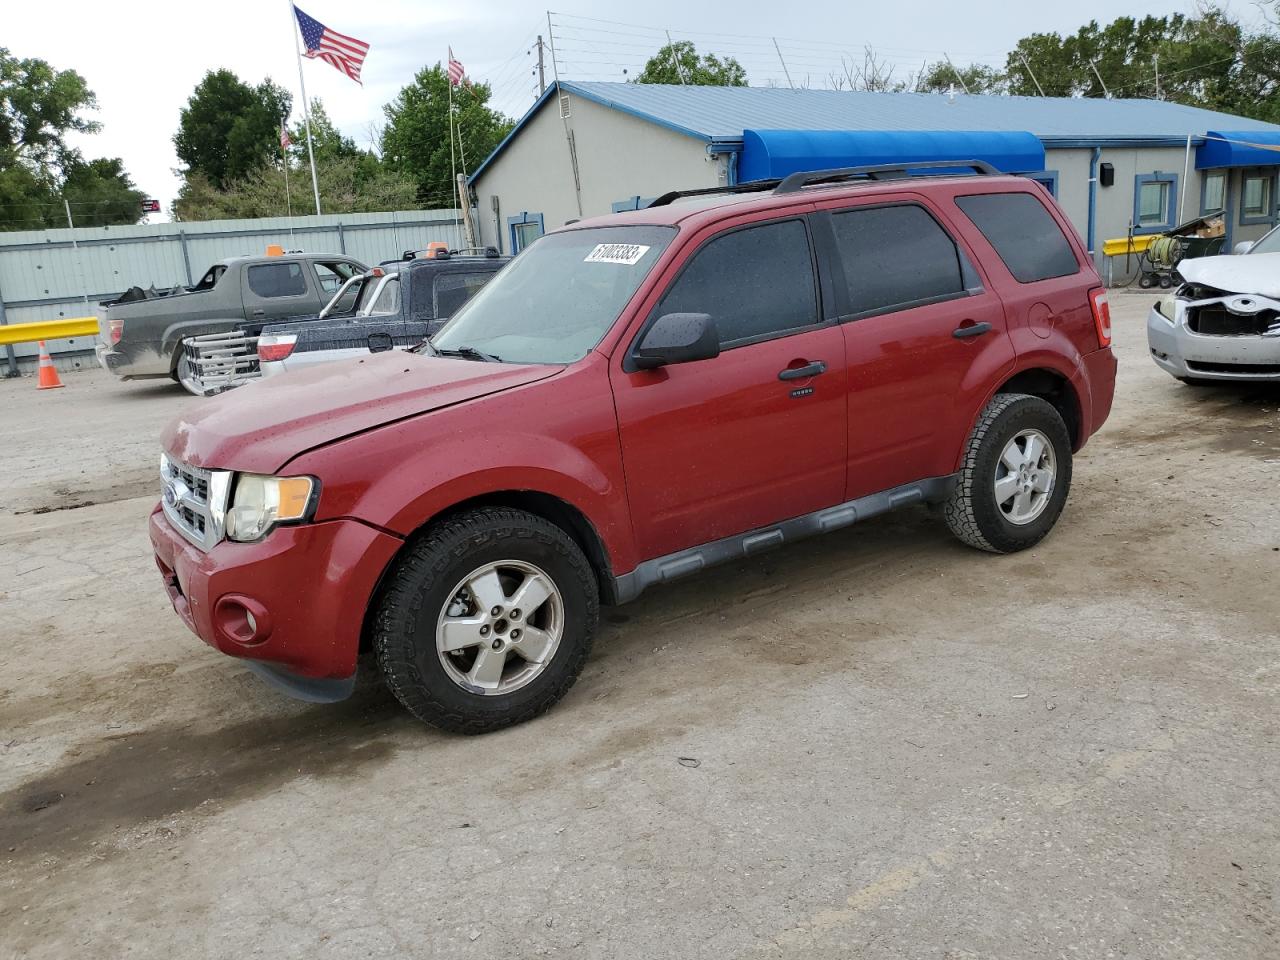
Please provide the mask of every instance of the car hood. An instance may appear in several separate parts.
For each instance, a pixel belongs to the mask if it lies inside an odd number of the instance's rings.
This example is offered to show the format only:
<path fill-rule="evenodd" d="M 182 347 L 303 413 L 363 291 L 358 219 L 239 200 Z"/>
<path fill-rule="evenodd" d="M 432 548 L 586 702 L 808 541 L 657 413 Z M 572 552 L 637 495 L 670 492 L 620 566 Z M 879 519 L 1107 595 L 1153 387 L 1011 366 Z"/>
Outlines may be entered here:
<path fill-rule="evenodd" d="M 203 402 L 171 421 L 162 434 L 163 450 L 172 457 L 195 466 L 271 474 L 300 453 L 363 431 L 550 377 L 561 371 L 559 366 L 505 364 L 441 358 L 392 350 L 357 360 L 331 362 L 259 380 Z"/>
<path fill-rule="evenodd" d="M 1178 266 L 1178 271 L 1186 281 L 1216 288 L 1228 293 L 1255 294 L 1280 300 L 1280 252 L 1271 253 L 1215 256 L 1181 261 Z"/>

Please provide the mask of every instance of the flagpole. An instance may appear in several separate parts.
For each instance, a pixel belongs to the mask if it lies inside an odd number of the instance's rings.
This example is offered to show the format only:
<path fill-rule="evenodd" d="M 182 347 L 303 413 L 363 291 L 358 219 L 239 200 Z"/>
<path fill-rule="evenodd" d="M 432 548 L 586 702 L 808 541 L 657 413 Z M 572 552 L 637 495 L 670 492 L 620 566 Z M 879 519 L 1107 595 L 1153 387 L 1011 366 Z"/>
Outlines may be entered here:
<path fill-rule="evenodd" d="M 445 74 L 448 92 L 449 136 L 451 159 L 451 191 L 457 203 L 457 173 L 453 133 L 453 100 L 452 96 L 453 82 L 450 73 L 450 65 L 453 59 L 451 47 L 448 52 Z M 460 236 L 461 232 L 458 216 L 460 209 L 455 215 L 455 236 Z"/>
<path fill-rule="evenodd" d="M 304 114 L 304 123 L 307 140 L 307 147 L 312 181 L 316 215 L 321 215 L 321 206 L 312 140 L 309 112 L 309 106 L 306 93 L 304 75 L 302 64 L 301 43 L 299 37 L 299 27 L 296 16 L 293 0 L 288 0 L 290 20 L 295 42 L 295 47 Z"/>

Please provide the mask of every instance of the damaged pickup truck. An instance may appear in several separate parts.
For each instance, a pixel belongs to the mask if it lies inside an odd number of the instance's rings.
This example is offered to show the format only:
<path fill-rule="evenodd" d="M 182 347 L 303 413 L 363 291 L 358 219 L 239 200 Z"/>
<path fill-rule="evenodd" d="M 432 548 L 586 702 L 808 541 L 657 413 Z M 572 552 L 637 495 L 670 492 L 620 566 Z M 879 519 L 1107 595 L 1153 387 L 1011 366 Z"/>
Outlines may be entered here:
<path fill-rule="evenodd" d="M 1271 381 L 1280 382 L 1280 227 L 1253 244 L 1244 255 L 1206 257 L 1184 262 L 1179 268 L 1185 283 L 1153 305 L 1148 318 L 1148 341 L 1152 360 L 1178 380 L 1197 386 L 1210 383 Z"/>
<path fill-rule="evenodd" d="M 105 369 L 124 380 L 170 377 L 189 387 L 190 373 L 184 360 L 183 341 L 195 336 L 232 330 L 250 320 L 261 321 L 303 315 L 315 315 L 346 281 L 368 269 L 360 262 L 345 256 L 326 254 L 287 254 L 275 256 L 250 256 L 230 258 L 213 264 L 194 287 L 159 291 L 134 287 L 121 296 L 100 304 L 100 341 L 96 349 L 98 361 Z"/>

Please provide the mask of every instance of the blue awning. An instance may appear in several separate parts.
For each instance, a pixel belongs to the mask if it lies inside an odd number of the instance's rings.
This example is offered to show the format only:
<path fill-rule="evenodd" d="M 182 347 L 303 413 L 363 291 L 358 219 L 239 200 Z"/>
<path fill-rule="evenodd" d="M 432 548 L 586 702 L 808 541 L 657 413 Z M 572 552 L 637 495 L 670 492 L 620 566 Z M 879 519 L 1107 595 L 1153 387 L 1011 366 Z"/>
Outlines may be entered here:
<path fill-rule="evenodd" d="M 740 182 L 782 177 L 796 172 L 882 163 L 940 160 L 984 160 L 1006 173 L 1034 172 L 1045 169 L 1044 145 L 1032 133 L 1021 131 L 868 131 L 846 130 L 744 130 L 743 148 L 738 167 L 738 178 Z"/>
<path fill-rule="evenodd" d="M 1280 129 L 1275 130 L 1227 131 L 1211 131 L 1206 133 L 1204 141 L 1196 150 L 1196 169 L 1280 165 Z"/>

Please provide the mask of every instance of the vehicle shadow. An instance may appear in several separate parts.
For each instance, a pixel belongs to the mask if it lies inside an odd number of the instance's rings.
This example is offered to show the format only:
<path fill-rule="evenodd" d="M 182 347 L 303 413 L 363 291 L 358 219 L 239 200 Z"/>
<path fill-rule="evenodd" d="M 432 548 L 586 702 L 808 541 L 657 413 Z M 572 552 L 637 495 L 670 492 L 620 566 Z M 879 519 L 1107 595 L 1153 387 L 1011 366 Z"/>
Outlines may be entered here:
<path fill-rule="evenodd" d="M 165 726 L 111 735 L 68 752 L 69 761 L 0 795 L 0 848 L 11 863 L 29 863 L 89 853 L 100 857 L 125 848 L 140 830 L 165 829 L 157 823 L 186 812 L 219 812 L 226 804 L 265 794 L 299 777 L 326 779 L 358 778 L 396 753 L 395 733 L 417 726 L 379 683 L 363 683 L 352 698 L 340 704 L 300 706 L 284 717 L 259 717 L 221 727 Z M 413 732 L 415 746 L 434 732 L 424 729 Z"/>

